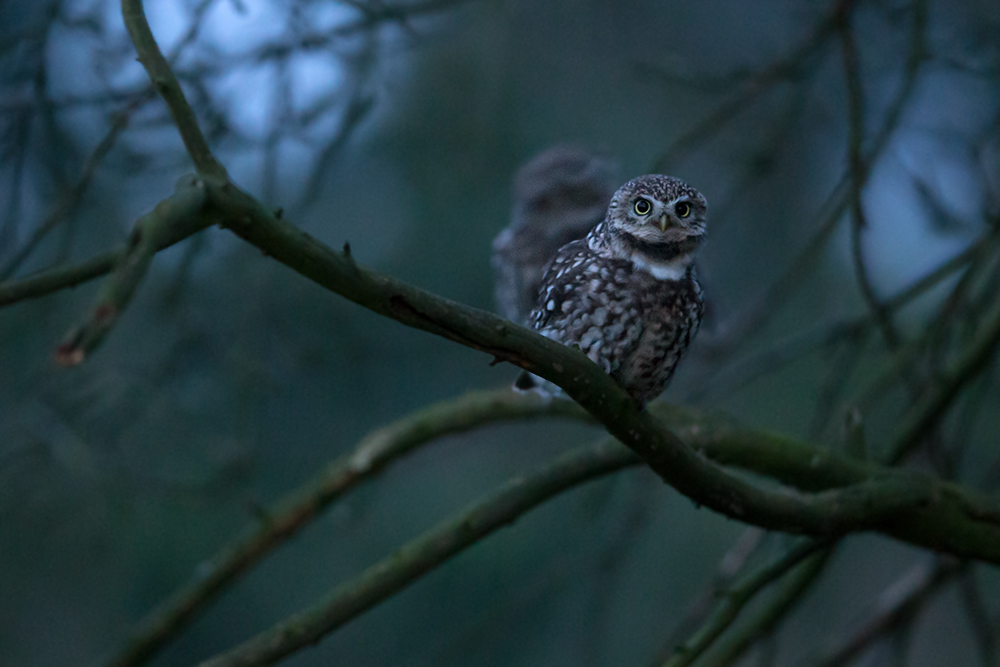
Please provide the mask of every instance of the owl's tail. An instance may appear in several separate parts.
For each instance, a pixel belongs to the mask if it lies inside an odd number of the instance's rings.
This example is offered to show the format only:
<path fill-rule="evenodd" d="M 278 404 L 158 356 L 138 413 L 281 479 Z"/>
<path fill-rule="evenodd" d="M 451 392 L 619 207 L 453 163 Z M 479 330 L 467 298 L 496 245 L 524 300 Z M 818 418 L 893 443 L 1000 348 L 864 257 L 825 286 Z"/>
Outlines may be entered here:
<path fill-rule="evenodd" d="M 515 380 L 513 386 L 514 389 L 520 391 L 530 391 L 535 389 L 539 389 L 539 384 L 536 377 L 527 371 L 522 370 Z"/>
<path fill-rule="evenodd" d="M 562 398 L 568 398 L 561 388 L 554 384 L 527 371 L 522 371 L 515 380 L 512 389 L 518 392 L 536 392 L 545 399 L 550 400 L 557 397 Z"/>

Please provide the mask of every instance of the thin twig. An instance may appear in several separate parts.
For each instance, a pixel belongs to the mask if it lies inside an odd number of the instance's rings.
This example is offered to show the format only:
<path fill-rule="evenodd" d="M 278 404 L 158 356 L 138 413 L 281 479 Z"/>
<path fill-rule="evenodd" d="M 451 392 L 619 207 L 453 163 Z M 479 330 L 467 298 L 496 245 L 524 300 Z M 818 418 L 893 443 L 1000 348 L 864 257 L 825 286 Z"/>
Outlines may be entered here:
<path fill-rule="evenodd" d="M 141 0 L 122 0 L 122 12 L 124 21 L 142 64 L 146 70 L 154 87 L 167 104 L 174 122 L 187 150 L 200 174 L 216 178 L 229 179 L 225 169 L 214 157 L 203 135 L 193 111 L 184 96 L 180 86 L 168 62 L 158 47 L 147 22 Z"/>
<path fill-rule="evenodd" d="M 813 235 L 778 278 L 769 285 L 761 294 L 724 326 L 717 339 L 710 342 L 712 354 L 721 354 L 750 339 L 771 319 L 803 284 L 802 277 L 812 269 L 836 230 L 849 204 L 849 175 L 844 175 L 821 206 L 817 217 L 820 221 Z M 920 68 L 926 57 L 927 0 L 915 0 L 912 7 L 913 14 L 909 49 L 902 82 L 867 150 L 861 168 L 861 176 L 865 179 L 897 128 L 903 113 L 913 96 Z M 704 340 L 701 347 L 706 348 Z"/>
<path fill-rule="evenodd" d="M 733 580 L 744 568 L 751 557 L 758 551 L 768 533 L 756 527 L 749 527 L 742 532 L 722 558 L 710 583 L 689 603 L 683 619 L 668 637 L 652 662 L 656 665 L 660 665 L 670 657 L 686 636 L 691 635 L 699 625 L 703 624 L 714 603 L 720 596 L 720 592 L 732 586 Z"/>
<path fill-rule="evenodd" d="M 889 348 L 893 349 L 899 345 L 899 335 L 889 313 L 876 295 L 866 265 L 862 244 L 862 231 L 868 227 L 862 199 L 862 193 L 871 170 L 865 168 L 863 154 L 865 115 L 865 106 L 860 67 L 860 58 L 848 14 L 844 12 L 838 26 L 841 41 L 847 93 L 849 129 L 848 136 L 848 158 L 850 182 L 850 208 L 852 216 L 851 235 L 851 248 L 855 275 L 863 297 Z"/>
<path fill-rule="evenodd" d="M 907 622 L 942 586 L 952 580 L 961 570 L 960 562 L 950 559 L 937 562 L 933 567 L 925 563 L 913 567 L 883 593 L 876 602 L 872 611 L 855 632 L 848 637 L 838 646 L 829 650 L 825 656 L 815 662 L 815 667 L 840 667 L 850 664 L 874 641 L 891 633 Z"/>
<path fill-rule="evenodd" d="M 746 110 L 760 97 L 779 83 L 801 77 L 825 45 L 835 28 L 837 18 L 846 0 L 836 0 L 833 9 L 820 21 L 802 44 L 785 57 L 752 74 L 739 74 L 717 77 L 696 76 L 687 78 L 683 83 L 691 81 L 702 82 L 712 79 L 725 84 L 725 90 L 737 89 L 736 95 L 709 114 L 702 120 L 675 140 L 667 150 L 656 159 L 651 167 L 652 172 L 668 171 L 675 160 L 686 151 L 702 143 L 738 115 Z M 638 69 L 643 76 L 651 74 L 669 82 L 676 82 L 677 78 L 668 71 L 653 65 L 645 64 Z"/>
<path fill-rule="evenodd" d="M 866 313 L 858 317 L 838 319 L 828 324 L 819 325 L 782 339 L 758 352 L 720 367 L 719 372 L 699 383 L 685 398 L 687 402 L 701 403 L 707 399 L 721 397 L 745 387 L 766 374 L 770 374 L 820 348 L 836 344 L 845 339 L 864 335 L 873 325 L 871 313 Z M 891 312 L 898 312 L 958 271 L 964 268 L 996 245 L 998 237 L 997 233 L 988 233 L 889 298 L 885 300 L 884 307 Z"/>
<path fill-rule="evenodd" d="M 10 260 L 0 271 L 0 283 L 11 277 L 31 255 L 48 234 L 67 218 L 68 214 L 79 204 L 93 179 L 99 166 L 128 124 L 133 110 L 129 109 L 116 115 L 108 132 L 88 157 L 83 167 L 80 177 L 72 187 L 65 191 L 53 210 L 38 226 L 27 241 L 21 246 Z"/>
<path fill-rule="evenodd" d="M 763 637 L 770 636 L 778 625 L 794 608 L 823 572 L 836 550 L 836 545 L 816 553 L 787 574 L 772 597 L 745 622 L 740 624 L 716 643 L 701 663 L 701 667 L 729 667 L 741 659 L 748 649 Z"/>
<path fill-rule="evenodd" d="M 807 540 L 792 548 L 776 560 L 745 575 L 725 593 L 722 601 L 700 629 L 663 664 L 663 667 L 686 667 L 699 657 L 735 620 L 745 605 L 763 588 L 809 557 L 815 555 L 829 545 L 826 542 Z"/>
<path fill-rule="evenodd" d="M 962 388 L 981 374 L 1000 345 L 1000 303 L 997 303 L 990 317 L 974 340 L 951 368 L 938 381 L 925 399 L 921 401 L 904 419 L 899 434 L 890 446 L 887 460 L 891 463 L 895 463 L 903 459 L 920 441 L 923 435 L 928 432 L 933 425 L 939 421 L 954 402 Z"/>
<path fill-rule="evenodd" d="M 48 235 L 68 218 L 73 209 L 78 206 L 89 188 L 98 169 L 128 125 L 136 110 L 155 97 L 151 84 L 139 91 L 121 94 L 123 101 L 127 101 L 126 107 L 113 115 L 111 124 L 104 136 L 87 158 L 76 182 L 64 192 L 50 214 L 36 227 L 31 236 L 18 250 L 14 257 L 0 270 L 0 282 L 10 279 Z M 169 54 L 166 60 L 171 64 L 175 63 L 184 49 L 196 40 L 205 13 L 216 0 L 203 0 L 194 10 L 191 25 Z M 104 95 L 100 102 L 115 101 Z M 59 107 L 53 103 L 48 106 Z"/>
<path fill-rule="evenodd" d="M 103 253 L 81 263 L 70 266 L 61 266 L 37 272 L 23 278 L 0 283 L 0 307 L 6 306 L 25 300 L 41 297 L 63 289 L 70 288 L 108 274 L 126 253 L 127 248 L 124 244 L 114 249 Z"/>

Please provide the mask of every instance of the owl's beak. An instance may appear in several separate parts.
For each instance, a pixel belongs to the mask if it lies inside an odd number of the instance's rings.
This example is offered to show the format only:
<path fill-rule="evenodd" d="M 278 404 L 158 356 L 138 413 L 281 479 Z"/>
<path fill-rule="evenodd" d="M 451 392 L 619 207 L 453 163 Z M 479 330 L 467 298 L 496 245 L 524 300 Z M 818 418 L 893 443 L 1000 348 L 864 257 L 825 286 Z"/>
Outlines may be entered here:
<path fill-rule="evenodd" d="M 668 225 L 668 217 L 666 213 L 663 213 L 659 219 L 659 225 L 661 232 L 665 232 Z"/>

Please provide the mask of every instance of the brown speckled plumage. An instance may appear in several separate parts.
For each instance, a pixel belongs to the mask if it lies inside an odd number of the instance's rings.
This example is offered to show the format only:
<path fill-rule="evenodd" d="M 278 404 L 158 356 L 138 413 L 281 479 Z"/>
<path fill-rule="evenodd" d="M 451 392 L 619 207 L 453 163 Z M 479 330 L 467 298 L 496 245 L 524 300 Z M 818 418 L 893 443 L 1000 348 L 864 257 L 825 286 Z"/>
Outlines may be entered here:
<path fill-rule="evenodd" d="M 660 394 L 669 382 L 679 362 L 698 329 L 703 311 L 702 293 L 696 277 L 693 256 L 705 234 L 706 201 L 697 191 L 671 176 L 650 175 L 631 180 L 615 193 L 604 220 L 583 239 L 571 242 L 557 251 L 542 280 L 530 324 L 543 335 L 568 345 L 575 345 L 623 385 L 640 406 Z M 535 381 L 543 389 L 548 383 Z M 523 377 L 517 386 L 526 387 Z"/>
<path fill-rule="evenodd" d="M 510 225 L 497 236 L 493 243 L 492 263 L 494 268 L 497 304 L 501 315 L 520 324 L 525 324 L 534 305 L 545 266 L 559 248 L 571 241 L 582 238 L 602 220 L 615 189 L 615 165 L 609 160 L 572 146 L 559 145 L 542 152 L 529 161 L 518 172 L 513 183 L 513 202 Z"/>

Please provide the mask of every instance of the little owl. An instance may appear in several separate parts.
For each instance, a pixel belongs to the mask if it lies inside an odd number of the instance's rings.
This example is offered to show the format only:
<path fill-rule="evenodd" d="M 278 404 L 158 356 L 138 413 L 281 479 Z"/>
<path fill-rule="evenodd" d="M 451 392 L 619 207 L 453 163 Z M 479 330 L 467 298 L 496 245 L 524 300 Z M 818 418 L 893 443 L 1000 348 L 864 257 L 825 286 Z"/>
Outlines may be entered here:
<path fill-rule="evenodd" d="M 641 407 L 664 390 L 699 327 L 703 311 L 703 300 L 692 259 L 705 237 L 706 200 L 698 191 L 672 176 L 646 175 L 628 182 L 614 194 L 604 218 L 584 239 L 573 241 L 560 248 L 548 264 L 529 323 L 545 337 L 578 348 L 619 382 Z M 516 388 L 558 391 L 551 384 L 525 373 L 518 379 Z"/>

